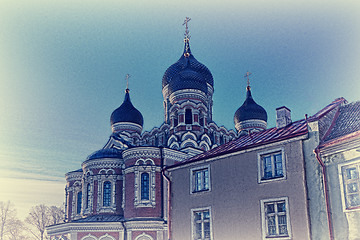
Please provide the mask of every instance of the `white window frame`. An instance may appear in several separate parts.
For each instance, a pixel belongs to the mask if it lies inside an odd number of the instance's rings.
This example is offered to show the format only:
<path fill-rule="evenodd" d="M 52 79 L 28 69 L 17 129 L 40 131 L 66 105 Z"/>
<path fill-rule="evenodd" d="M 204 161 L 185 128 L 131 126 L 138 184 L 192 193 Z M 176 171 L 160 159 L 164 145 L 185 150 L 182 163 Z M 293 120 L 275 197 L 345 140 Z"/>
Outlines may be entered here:
<path fill-rule="evenodd" d="M 359 192 L 360 192 L 360 160 L 356 160 L 356 161 L 347 162 L 342 164 L 339 164 L 338 167 L 338 171 L 340 186 L 341 195 L 343 211 L 345 212 L 360 211 L 360 205 L 355 207 L 348 207 L 347 203 L 346 190 L 345 186 L 346 182 L 346 178 L 345 180 L 344 177 L 343 173 L 345 172 L 344 170 L 349 168 L 356 167 L 358 171 L 358 180 L 357 180 Z"/>
<path fill-rule="evenodd" d="M 90 171 L 89 171 L 85 174 L 84 175 L 83 183 L 82 198 L 82 211 L 83 215 L 87 215 L 93 212 L 94 194 L 94 180 L 93 173 Z M 88 205 L 88 196 L 87 187 L 89 183 L 90 184 L 90 188 L 89 195 L 90 197 Z"/>
<path fill-rule="evenodd" d="M 210 165 L 203 165 L 201 166 L 200 166 L 193 168 L 190 169 L 190 194 L 194 194 L 206 192 L 210 192 L 211 190 L 211 178 Z M 195 186 L 196 186 L 194 173 L 206 169 L 208 172 L 208 185 L 209 185 L 208 189 L 201 190 L 197 191 L 195 191 Z"/>
<path fill-rule="evenodd" d="M 262 234 L 262 239 L 265 240 L 271 239 L 272 240 L 284 240 L 291 239 L 292 237 L 291 227 L 290 218 L 289 204 L 288 197 L 282 197 L 278 198 L 266 199 L 260 200 L 261 210 L 261 214 Z M 268 236 L 267 234 L 268 230 L 266 218 L 266 212 L 265 205 L 269 203 L 277 203 L 279 202 L 285 202 L 286 215 L 287 227 L 288 235 L 284 236 L 277 235 L 275 236 Z M 278 222 L 276 225 L 277 229 L 278 227 Z M 277 219 L 276 217 L 276 221 L 277 223 Z"/>
<path fill-rule="evenodd" d="M 213 237 L 212 218 L 212 213 L 210 205 L 209 207 L 205 207 L 199 208 L 191 209 L 191 240 L 195 240 L 194 235 L 195 237 L 195 224 L 194 215 L 196 212 L 200 212 L 209 211 L 209 215 L 210 221 L 209 219 L 210 225 L 210 240 L 211 240 L 215 239 Z"/>
<path fill-rule="evenodd" d="M 101 173 L 106 171 L 99 171 L 101 175 L 98 175 L 98 187 L 97 206 L 97 212 L 103 213 L 104 212 L 112 212 L 116 211 L 116 198 L 115 200 L 116 192 L 116 185 L 117 175 L 116 175 L 114 170 L 112 169 L 108 169 L 105 174 L 101 174 Z M 111 183 L 111 197 L 110 206 L 105 206 L 103 205 L 104 187 L 104 183 L 107 182 L 107 181 Z"/>
<path fill-rule="evenodd" d="M 77 212 L 77 208 L 78 194 L 80 192 L 82 192 L 83 195 L 82 189 L 82 185 L 80 181 L 75 181 L 73 185 L 70 189 L 72 192 L 72 209 L 71 216 L 73 219 L 77 219 L 77 218 L 81 217 L 83 209 L 83 203 L 81 198 L 81 207 L 79 215 Z"/>
<path fill-rule="evenodd" d="M 274 149 L 269 150 L 261 152 L 260 151 L 257 155 L 258 163 L 258 183 L 262 183 L 266 182 L 283 180 L 287 178 L 286 163 L 286 157 L 285 153 L 284 148 L 276 148 Z M 272 155 L 272 169 L 273 173 L 275 171 L 274 164 L 274 160 L 273 155 L 277 153 L 281 153 L 282 161 L 282 166 L 283 176 L 281 177 L 274 177 L 265 179 L 264 176 L 264 171 L 263 156 L 270 155 Z"/>
<path fill-rule="evenodd" d="M 148 158 L 149 159 L 138 159 L 135 164 L 134 168 L 135 180 L 135 194 L 134 203 L 135 207 L 154 207 L 156 204 L 156 190 L 155 192 L 156 183 L 155 179 L 156 175 L 156 167 L 154 162 L 152 159 Z M 149 200 L 143 200 L 141 197 L 141 174 L 145 172 L 149 174 Z"/>

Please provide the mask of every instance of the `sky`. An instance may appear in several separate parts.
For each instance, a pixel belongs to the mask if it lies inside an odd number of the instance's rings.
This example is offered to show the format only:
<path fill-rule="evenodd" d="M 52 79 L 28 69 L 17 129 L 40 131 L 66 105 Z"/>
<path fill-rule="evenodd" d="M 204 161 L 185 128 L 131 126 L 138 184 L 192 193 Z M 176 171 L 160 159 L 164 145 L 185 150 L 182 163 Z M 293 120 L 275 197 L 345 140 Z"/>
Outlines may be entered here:
<path fill-rule="evenodd" d="M 303 118 L 305 114 L 312 115 L 338 97 L 345 97 L 349 102 L 360 100 L 360 5 L 359 1 L 282 0 L 222 0 L 171 1 L 167 0 L 134 0 L 82 1 L 78 0 L 44 1 L 30 0 L 26 1 L 0 0 L 0 201 L 11 201 L 17 207 L 19 218 L 24 218 L 31 207 L 41 203 L 60 206 L 64 201 L 65 173 L 79 169 L 88 155 L 104 146 L 111 133 L 110 115 L 123 101 L 126 85 L 125 74 L 131 74 L 129 85 L 132 103 L 144 116 L 144 131 L 162 124 L 164 117 L 161 88 L 162 77 L 167 68 L 179 59 L 183 51 L 184 23 L 185 16 L 192 19 L 189 23 L 191 50 L 196 59 L 208 67 L 214 76 L 213 120 L 218 124 L 234 130 L 233 115 L 245 98 L 246 79 L 242 76 L 250 70 L 253 99 L 266 109 L 268 114 L 268 127 L 275 127 L 275 109 L 284 105 L 291 109 L 293 121 Z"/>

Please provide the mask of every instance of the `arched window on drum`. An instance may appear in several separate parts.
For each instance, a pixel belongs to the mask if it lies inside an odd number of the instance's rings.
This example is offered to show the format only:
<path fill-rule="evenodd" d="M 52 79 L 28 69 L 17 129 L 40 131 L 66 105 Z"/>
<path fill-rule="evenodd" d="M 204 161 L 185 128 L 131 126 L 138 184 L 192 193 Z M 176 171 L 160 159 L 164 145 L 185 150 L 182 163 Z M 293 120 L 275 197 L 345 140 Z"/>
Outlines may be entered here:
<path fill-rule="evenodd" d="M 149 200 L 149 193 L 150 187 L 149 189 L 150 182 L 149 173 L 145 172 L 141 174 L 141 200 Z"/>
<path fill-rule="evenodd" d="M 111 182 L 107 181 L 105 183 L 104 181 L 103 188 L 103 206 L 110 206 L 111 204 Z"/>

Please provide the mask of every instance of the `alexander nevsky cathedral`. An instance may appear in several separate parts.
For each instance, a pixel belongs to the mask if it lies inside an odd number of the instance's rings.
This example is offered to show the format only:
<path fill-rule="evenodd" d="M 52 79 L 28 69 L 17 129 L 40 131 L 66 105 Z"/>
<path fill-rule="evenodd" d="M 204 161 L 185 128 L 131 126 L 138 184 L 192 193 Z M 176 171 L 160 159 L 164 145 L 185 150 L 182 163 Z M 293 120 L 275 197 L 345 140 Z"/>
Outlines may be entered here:
<path fill-rule="evenodd" d="M 248 85 L 245 103 L 236 111 L 234 119 L 237 132 L 220 127 L 212 120 L 212 113 L 214 86 L 214 79 L 209 69 L 195 58 L 190 49 L 188 23 L 188 17 L 185 21 L 186 28 L 184 42 L 184 50 L 178 61 L 171 65 L 165 72 L 162 79 L 162 92 L 164 99 L 164 121 L 162 125 L 151 130 L 143 132 L 143 116 L 132 103 L 130 99 L 130 89 L 126 89 L 123 103 L 111 114 L 110 121 L 112 133 L 104 147 L 88 156 L 79 169 L 66 174 L 66 210 L 65 223 L 49 228 L 48 232 L 52 239 L 79 239 L 87 240 L 100 239 L 104 240 L 121 239 L 147 240 L 152 239 L 166 239 L 168 228 L 169 208 L 169 180 L 162 170 L 166 167 L 175 164 L 235 139 L 240 134 L 266 129 L 267 112 L 253 100 Z"/>

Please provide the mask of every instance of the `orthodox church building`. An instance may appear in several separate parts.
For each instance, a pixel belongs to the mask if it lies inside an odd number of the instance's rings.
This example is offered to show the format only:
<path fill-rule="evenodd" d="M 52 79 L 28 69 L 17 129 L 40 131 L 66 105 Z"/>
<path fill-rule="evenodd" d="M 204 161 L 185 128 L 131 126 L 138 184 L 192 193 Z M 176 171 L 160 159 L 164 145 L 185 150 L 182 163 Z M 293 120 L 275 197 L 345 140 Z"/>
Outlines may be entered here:
<path fill-rule="evenodd" d="M 47 231 L 52 239 L 76 239 L 87 240 L 100 239 L 104 240 L 117 239 L 133 239 L 140 240 L 167 239 L 168 229 L 168 199 L 169 181 L 164 174 L 164 168 L 214 148 L 235 139 L 238 135 L 235 131 L 220 127 L 212 120 L 212 113 L 214 86 L 213 77 L 209 69 L 195 58 L 190 49 L 188 29 L 186 25 L 183 53 L 177 62 L 173 64 L 166 70 L 162 80 L 162 91 L 164 99 L 164 121 L 162 125 L 151 130 L 142 132 L 143 124 L 143 116 L 132 104 L 130 98 L 130 90 L 126 88 L 124 101 L 111 115 L 110 120 L 112 133 L 104 147 L 88 156 L 79 169 L 66 174 L 66 210 L 65 223 L 48 227 Z M 264 116 L 252 125 L 248 115 L 244 121 L 236 114 L 235 118 L 239 132 L 244 131 L 255 131 L 266 128 L 266 111 Z M 243 108 L 251 108 L 258 105 L 253 101 L 250 92 Z"/>
<path fill-rule="evenodd" d="M 164 100 L 164 121 L 162 125 L 151 130 L 143 132 L 143 116 L 131 102 L 129 87 L 125 91 L 124 101 L 110 116 L 112 133 L 104 147 L 88 156 L 79 169 L 66 174 L 65 222 L 47 227 L 47 232 L 51 240 L 149 240 L 280 239 L 360 239 L 358 228 L 360 203 L 359 160 L 360 104 L 356 103 L 350 104 L 343 98 L 337 99 L 314 115 L 297 121 L 292 121 L 290 109 L 284 106 L 276 109 L 276 127 L 267 129 L 267 111 L 256 103 L 252 96 L 249 80 L 250 73 L 245 74 L 248 80 L 244 102 L 234 114 L 235 131 L 218 125 L 212 119 L 214 80 L 210 70 L 203 64 L 196 60 L 190 49 L 188 23 L 190 19 L 186 18 L 185 25 L 184 51 L 178 60 L 165 71 L 162 81 L 162 92 Z"/>

